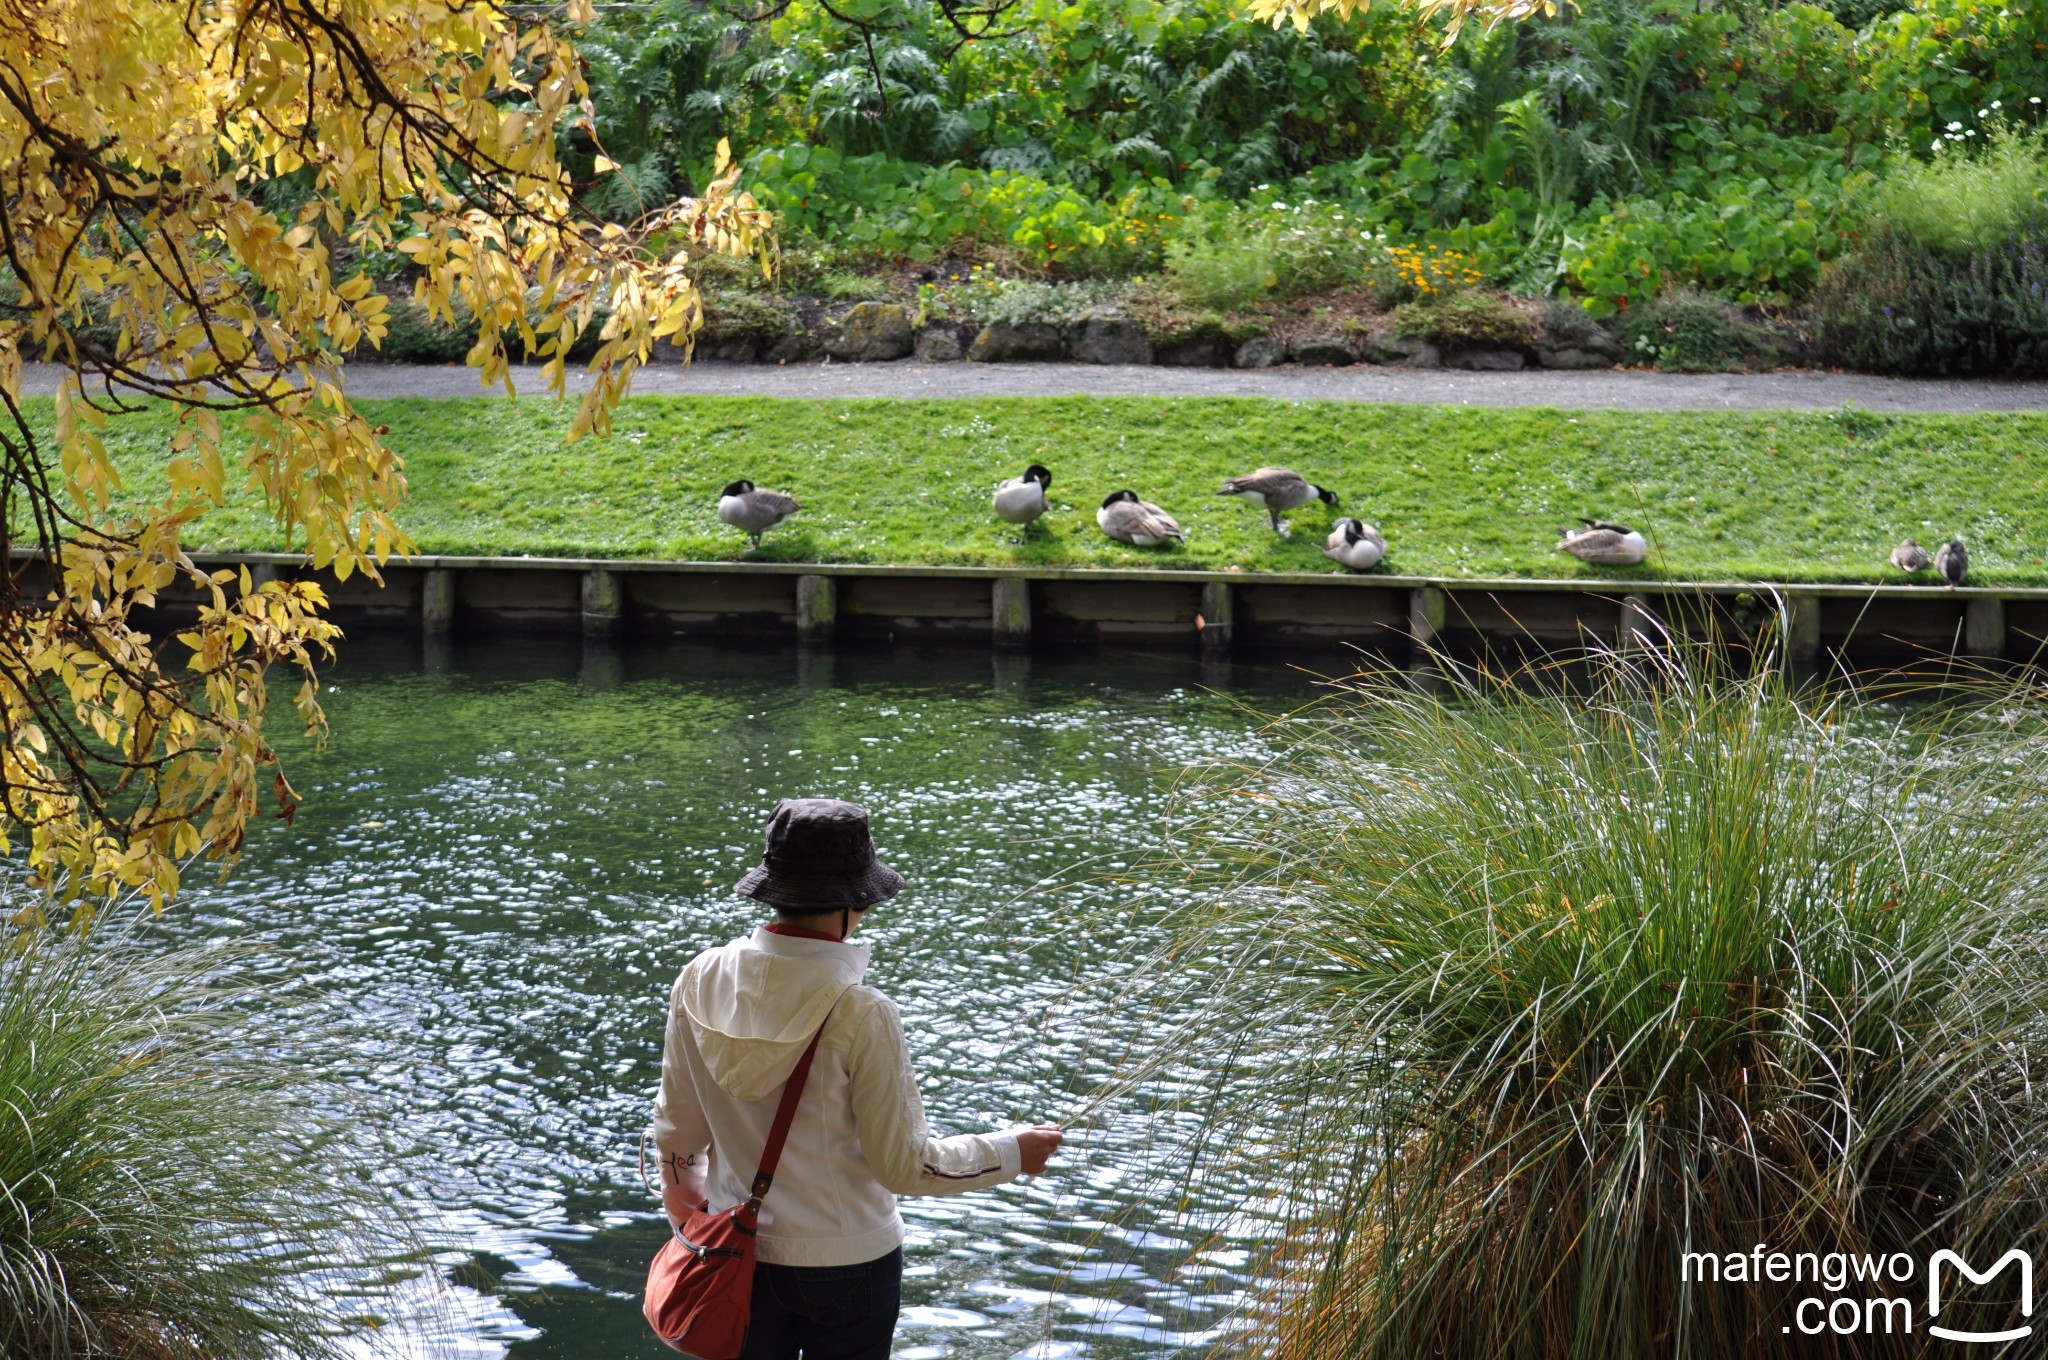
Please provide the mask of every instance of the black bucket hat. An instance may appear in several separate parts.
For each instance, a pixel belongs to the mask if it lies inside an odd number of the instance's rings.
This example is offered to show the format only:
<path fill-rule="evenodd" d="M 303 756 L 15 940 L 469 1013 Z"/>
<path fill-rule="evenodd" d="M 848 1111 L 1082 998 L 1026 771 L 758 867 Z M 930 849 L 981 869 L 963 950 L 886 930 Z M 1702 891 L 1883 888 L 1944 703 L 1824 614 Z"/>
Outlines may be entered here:
<path fill-rule="evenodd" d="M 797 913 L 844 909 L 863 910 L 898 893 L 903 884 L 902 876 L 876 856 L 869 830 L 869 813 L 858 804 L 827 797 L 781 800 L 768 821 L 761 865 L 747 873 L 735 886 L 735 892 L 781 910 Z"/>

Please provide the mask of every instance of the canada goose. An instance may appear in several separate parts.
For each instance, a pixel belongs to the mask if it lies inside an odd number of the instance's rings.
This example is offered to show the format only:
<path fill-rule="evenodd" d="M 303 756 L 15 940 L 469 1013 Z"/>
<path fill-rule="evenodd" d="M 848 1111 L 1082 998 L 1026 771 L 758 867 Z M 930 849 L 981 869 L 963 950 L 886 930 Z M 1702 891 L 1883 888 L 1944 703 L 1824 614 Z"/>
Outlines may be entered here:
<path fill-rule="evenodd" d="M 1120 542 L 1141 547 L 1159 546 L 1169 539 L 1184 541 L 1186 535 L 1173 517 L 1156 505 L 1139 499 L 1134 491 L 1126 489 L 1115 492 L 1105 498 L 1097 515 L 1098 523 L 1106 535 Z"/>
<path fill-rule="evenodd" d="M 783 493 L 758 490 L 750 480 L 742 479 L 730 483 L 723 489 L 718 506 L 718 515 L 721 520 L 741 529 L 748 534 L 751 548 L 759 548 L 762 534 L 768 529 L 777 526 L 802 508 L 794 498 Z"/>
<path fill-rule="evenodd" d="M 1326 540 L 1323 555 L 1354 571 L 1370 570 L 1382 561 L 1385 551 L 1384 538 L 1375 527 L 1350 516 L 1338 520 L 1333 531 Z"/>
<path fill-rule="evenodd" d="M 1244 476 L 1227 479 L 1217 495 L 1238 497 L 1267 509 L 1274 530 L 1284 535 L 1290 532 L 1280 518 L 1281 512 L 1298 508 L 1318 500 L 1335 507 L 1338 503 L 1338 495 L 1310 483 L 1298 473 L 1284 468 L 1264 467 Z"/>
<path fill-rule="evenodd" d="M 1926 569 L 1933 561 L 1932 556 L 1911 537 L 1907 537 L 1892 550 L 1889 557 L 1890 564 L 1903 572 L 1916 573 Z"/>
<path fill-rule="evenodd" d="M 1005 522 L 1023 526 L 1028 534 L 1031 525 L 1050 508 L 1046 493 L 1052 478 L 1049 470 L 1035 462 L 1019 476 L 1001 481 L 993 493 L 992 506 L 996 515 Z"/>
<path fill-rule="evenodd" d="M 1966 548 L 1960 538 L 1952 538 L 1939 549 L 1934 559 L 1936 568 L 1945 581 L 1948 588 L 1952 589 L 1964 583 L 1969 565 Z"/>
<path fill-rule="evenodd" d="M 1564 530 L 1562 540 L 1554 546 L 1591 564 L 1616 566 L 1631 566 L 1640 564 L 1646 559 L 1648 548 L 1643 536 L 1637 531 L 1625 525 L 1581 517 L 1587 527 L 1582 530 Z"/>

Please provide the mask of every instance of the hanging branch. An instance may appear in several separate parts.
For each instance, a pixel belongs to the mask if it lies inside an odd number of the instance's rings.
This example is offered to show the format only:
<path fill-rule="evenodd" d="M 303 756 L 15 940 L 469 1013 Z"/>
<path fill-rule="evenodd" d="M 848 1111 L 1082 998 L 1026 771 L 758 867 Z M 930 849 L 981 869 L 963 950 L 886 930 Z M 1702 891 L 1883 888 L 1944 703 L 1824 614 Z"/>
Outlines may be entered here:
<path fill-rule="evenodd" d="M 231 480 L 259 495 L 314 567 L 375 578 L 390 554 L 412 548 L 394 516 L 406 489 L 401 462 L 343 393 L 346 357 L 386 335 L 386 300 L 362 272 L 337 278 L 335 247 L 398 249 L 417 269 L 416 297 L 437 318 L 466 307 L 480 328 L 470 359 L 486 385 L 510 380 L 509 335 L 541 358 L 548 388 L 566 392 L 566 356 L 604 305 L 608 314 L 570 437 L 598 431 L 657 340 L 687 344 L 703 318 L 684 252 L 655 255 L 654 240 L 768 258 L 768 220 L 742 192 L 725 147 L 707 194 L 663 208 L 630 229 L 592 220 L 553 153 L 558 129 L 590 115 L 579 56 L 554 28 L 464 0 L 331 6 L 320 0 L 190 0 L 184 7 L 106 5 L 100 0 L 21 0 L 0 10 L 0 519 L 8 559 L 0 596 L 0 845 L 55 902 L 87 922 L 98 904 L 133 890 L 162 903 L 191 857 L 235 854 L 262 800 L 288 818 L 297 804 L 266 735 L 270 671 L 297 671 L 296 719 L 317 737 L 324 729 L 314 670 L 337 638 L 320 586 L 198 568 L 181 546 L 185 529 L 226 498 Z M 117 471 L 104 433 L 152 404 L 177 415 L 163 452 L 170 489 L 155 500 L 132 494 Z M 63 367 L 53 423 L 21 404 L 23 360 L 34 354 Z M 196 601 L 196 622 L 159 642 L 153 616 L 167 595 Z M 286 214 L 264 206 L 263 186 L 286 176 L 307 186 L 305 204 Z M 559 10 L 572 23 L 589 22 L 591 6 L 574 0 Z"/>

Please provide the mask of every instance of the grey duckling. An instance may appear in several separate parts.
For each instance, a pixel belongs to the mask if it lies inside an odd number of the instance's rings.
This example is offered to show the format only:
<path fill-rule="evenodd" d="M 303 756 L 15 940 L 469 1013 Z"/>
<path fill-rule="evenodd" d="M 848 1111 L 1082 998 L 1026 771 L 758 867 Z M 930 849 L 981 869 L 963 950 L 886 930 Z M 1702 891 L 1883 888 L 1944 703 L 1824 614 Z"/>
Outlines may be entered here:
<path fill-rule="evenodd" d="M 1953 589 L 1964 584 L 1969 566 L 1967 550 L 1960 538 L 1952 538 L 1938 550 L 1934 560 L 1935 567 L 1946 583 L 1948 589 Z"/>
<path fill-rule="evenodd" d="M 1028 534 L 1032 524 L 1050 509 L 1047 493 L 1051 479 L 1050 470 L 1034 462 L 1019 476 L 1007 479 L 998 484 L 992 496 L 992 507 L 997 517 L 1008 523 L 1023 526 Z"/>
<path fill-rule="evenodd" d="M 1565 530 L 1556 548 L 1592 564 L 1614 566 L 1631 566 L 1641 564 L 1647 557 L 1648 546 L 1642 534 L 1626 525 L 1581 517 L 1587 527 L 1581 530 Z"/>
<path fill-rule="evenodd" d="M 1377 528 L 1351 516 L 1338 519 L 1324 546 L 1324 556 L 1354 571 L 1367 571 L 1378 565 L 1385 555 L 1385 541 Z"/>
<path fill-rule="evenodd" d="M 764 531 L 779 525 L 802 508 L 793 497 L 782 493 L 760 490 L 749 480 L 741 479 L 728 484 L 722 491 L 717 513 L 721 520 L 743 530 L 749 536 L 751 548 L 758 548 Z"/>
<path fill-rule="evenodd" d="M 1264 467 L 1246 475 L 1227 479 L 1217 494 L 1237 497 L 1267 509 L 1273 530 L 1284 535 L 1291 532 L 1280 518 L 1282 512 L 1302 507 L 1319 500 L 1333 507 L 1338 504 L 1338 497 L 1334 492 L 1314 486 L 1298 473 L 1286 468 Z"/>
<path fill-rule="evenodd" d="M 1893 567 L 1910 574 L 1925 570 L 1935 559 L 1911 537 L 1907 537 L 1892 550 L 1888 560 Z"/>
<path fill-rule="evenodd" d="M 1135 492 L 1125 488 L 1105 498 L 1097 515 L 1098 524 L 1106 535 L 1117 541 L 1139 547 L 1159 546 L 1170 540 L 1185 541 L 1184 531 L 1172 516 L 1156 505 L 1139 499 Z"/>

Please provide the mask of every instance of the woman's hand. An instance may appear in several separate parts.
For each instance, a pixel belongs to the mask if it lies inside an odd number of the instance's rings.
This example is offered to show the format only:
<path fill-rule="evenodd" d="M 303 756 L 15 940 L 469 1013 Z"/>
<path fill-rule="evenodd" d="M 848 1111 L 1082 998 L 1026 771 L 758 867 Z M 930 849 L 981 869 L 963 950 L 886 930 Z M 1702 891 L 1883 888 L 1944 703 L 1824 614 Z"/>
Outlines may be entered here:
<path fill-rule="evenodd" d="M 1023 1174 L 1035 1176 L 1044 1172 L 1051 1154 L 1063 1143 L 1063 1133 L 1057 1126 L 1040 1125 L 1015 1131 L 1015 1136 L 1019 1146 Z"/>

